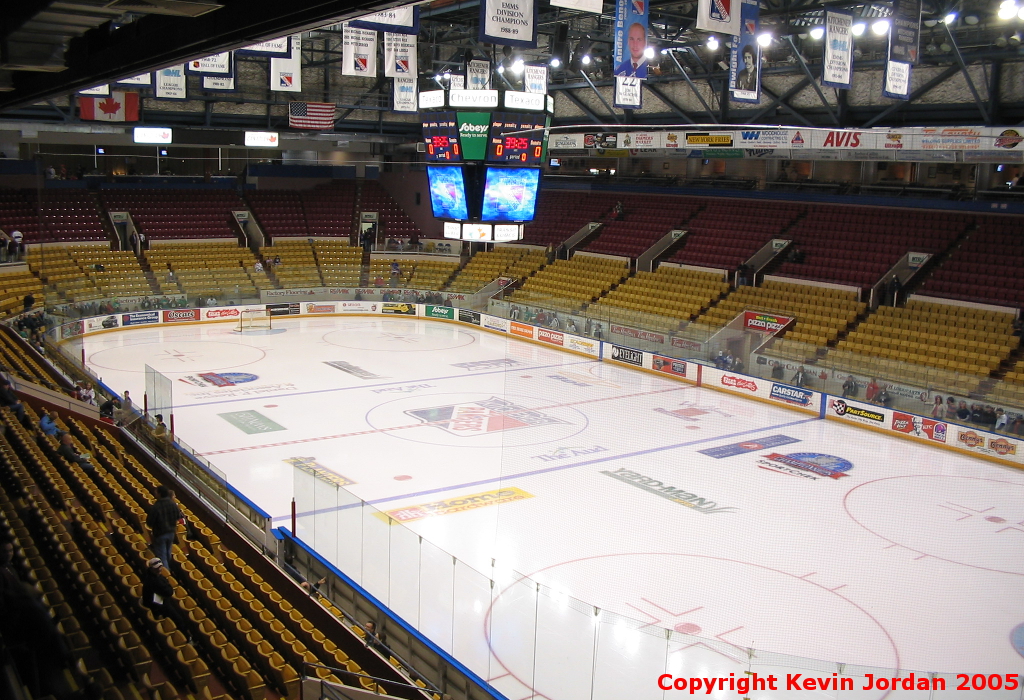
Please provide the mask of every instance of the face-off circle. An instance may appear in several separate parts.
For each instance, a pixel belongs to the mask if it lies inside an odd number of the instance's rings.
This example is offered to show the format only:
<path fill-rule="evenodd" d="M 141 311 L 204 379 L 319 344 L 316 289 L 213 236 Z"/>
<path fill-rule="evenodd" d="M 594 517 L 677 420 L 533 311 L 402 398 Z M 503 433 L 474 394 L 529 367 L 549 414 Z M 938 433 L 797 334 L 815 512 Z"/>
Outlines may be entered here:
<path fill-rule="evenodd" d="M 171 374 L 182 374 L 200 372 L 210 372 L 247 366 L 258 362 L 266 357 L 265 351 L 251 346 L 228 342 L 207 340 L 195 341 L 168 339 L 154 339 L 148 344 L 159 346 L 147 355 L 145 363 L 159 372 Z M 98 350 L 89 354 L 87 363 L 102 369 L 129 372 L 144 373 L 145 369 L 128 369 L 139 364 L 140 342 L 129 345 L 117 346 Z"/>
<path fill-rule="evenodd" d="M 749 664 L 748 649 L 756 649 L 761 663 L 771 667 L 773 653 L 779 655 L 778 667 L 761 673 L 800 672 L 801 668 L 786 668 L 786 654 L 811 659 L 847 659 L 851 663 L 879 668 L 899 668 L 899 653 L 888 632 L 870 613 L 832 589 L 810 579 L 749 562 L 703 555 L 641 553 L 600 555 L 553 565 L 531 575 L 532 580 L 506 586 L 493 602 L 484 623 L 489 647 L 504 669 L 542 698 L 564 697 L 565 683 L 590 684 L 590 664 L 585 664 L 586 678 L 570 679 L 570 663 L 559 666 L 564 672 L 554 672 L 546 659 L 566 653 L 558 630 L 575 630 L 580 638 L 573 641 L 590 654 L 596 634 L 602 658 L 621 658 L 625 667 L 635 667 L 631 655 L 655 677 L 662 672 L 679 676 L 728 677 L 730 672 L 740 676 Z M 516 628 L 515 613 L 533 600 L 523 592 L 535 588 L 532 579 L 550 587 L 536 596 L 536 611 L 541 629 L 531 653 L 523 653 L 522 630 Z M 628 678 L 617 679 L 611 673 L 602 683 L 603 697 L 631 697 Z M 617 624 L 615 615 L 595 619 L 593 606 L 647 624 L 640 630 Z M 885 690 L 863 695 L 876 700 L 888 694 Z M 608 592 L 609 581 L 623 582 L 616 592 Z M 606 686 L 624 683 L 618 696 Z M 864 686 L 860 678 L 854 678 L 855 688 Z M 667 641 L 663 629 L 675 631 Z M 569 591 L 575 602 L 559 591 Z"/>
<path fill-rule="evenodd" d="M 478 448 L 511 447 L 540 444 L 568 438 L 585 430 L 589 423 L 585 414 L 575 408 L 559 405 L 551 401 L 528 396 L 473 392 L 461 393 L 419 394 L 394 400 L 374 407 L 366 415 L 367 424 L 388 436 L 427 444 Z"/>
<path fill-rule="evenodd" d="M 385 352 L 421 352 L 453 349 L 469 345 L 477 340 L 474 336 L 450 325 L 388 319 L 388 323 L 375 322 L 353 324 L 342 329 L 325 333 L 322 340 L 331 345 L 357 350 Z"/>
<path fill-rule="evenodd" d="M 1024 550 L 1020 545 L 1024 530 L 1024 486 L 1013 482 L 961 476 L 931 475 L 909 475 L 872 480 L 851 490 L 844 499 L 846 510 L 853 520 L 870 532 L 892 543 L 938 559 L 986 570 L 1024 575 Z"/>

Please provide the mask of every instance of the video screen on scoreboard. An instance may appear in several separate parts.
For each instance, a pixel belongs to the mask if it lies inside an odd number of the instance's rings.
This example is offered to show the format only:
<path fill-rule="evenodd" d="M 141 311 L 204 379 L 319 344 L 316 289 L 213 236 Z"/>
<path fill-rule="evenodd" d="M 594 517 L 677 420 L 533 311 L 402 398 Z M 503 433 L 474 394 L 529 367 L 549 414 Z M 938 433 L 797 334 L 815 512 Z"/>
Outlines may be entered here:
<path fill-rule="evenodd" d="M 427 161 L 436 162 L 462 162 L 462 154 L 456 112 L 438 112 L 425 114 L 422 119 L 422 132 L 425 145 L 425 157 Z"/>
<path fill-rule="evenodd" d="M 427 166 L 427 171 L 432 209 L 435 218 L 464 220 L 469 218 L 464 176 L 462 168 L 458 166 Z"/>
<path fill-rule="evenodd" d="M 535 168 L 514 168 L 486 167 L 481 216 L 481 221 L 532 221 L 534 217 L 539 186 L 540 170 Z"/>
<path fill-rule="evenodd" d="M 526 165 L 541 165 L 544 152 L 544 137 L 547 118 L 543 115 L 508 113 L 492 113 L 486 161 L 493 162 Z"/>

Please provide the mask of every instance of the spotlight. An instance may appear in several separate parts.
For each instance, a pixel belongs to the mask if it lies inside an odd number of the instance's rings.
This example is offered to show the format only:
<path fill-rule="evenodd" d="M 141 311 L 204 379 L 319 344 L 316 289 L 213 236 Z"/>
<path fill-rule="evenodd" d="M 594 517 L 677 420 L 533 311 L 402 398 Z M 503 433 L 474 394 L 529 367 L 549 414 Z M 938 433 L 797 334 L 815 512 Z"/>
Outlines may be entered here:
<path fill-rule="evenodd" d="M 589 54 L 584 54 L 581 59 L 581 63 L 584 65 L 590 65 L 592 60 Z"/>
<path fill-rule="evenodd" d="M 757 36 L 757 42 L 762 48 L 766 48 L 770 46 L 773 38 L 770 32 L 765 32 Z"/>
<path fill-rule="evenodd" d="M 859 36 L 863 35 L 866 28 L 866 22 L 858 22 L 852 25 L 852 32 L 855 36 Z"/>
<path fill-rule="evenodd" d="M 823 36 L 825 31 L 823 27 L 815 27 L 810 30 L 810 37 L 814 40 L 820 40 Z"/>
<path fill-rule="evenodd" d="M 880 19 L 872 24 L 871 29 L 874 34 L 880 36 L 885 34 L 889 31 L 890 23 L 887 19 Z"/>
<path fill-rule="evenodd" d="M 653 59 L 655 55 L 655 49 L 651 46 L 647 46 L 644 50 L 644 57 L 649 61 Z"/>
<path fill-rule="evenodd" d="M 957 17 L 957 12 L 951 11 L 943 17 L 943 22 L 948 25 L 952 24 L 956 21 Z"/>
<path fill-rule="evenodd" d="M 1007 2 L 1003 2 L 1000 6 L 997 15 L 999 19 L 1006 20 L 1012 19 L 1017 13 L 1018 9 L 1013 1 L 1014 0 L 1010 0 Z"/>
<path fill-rule="evenodd" d="M 1017 32 L 1009 37 L 1008 41 L 1010 45 L 1016 47 L 1021 45 L 1022 38 L 1020 32 Z"/>
<path fill-rule="evenodd" d="M 511 65 L 511 73 L 518 75 L 522 73 L 524 69 L 525 63 L 521 58 L 517 58 Z"/>
<path fill-rule="evenodd" d="M 552 57 L 549 64 L 552 68 L 558 68 L 562 65 L 560 59 L 556 56 L 557 57 Z"/>
<path fill-rule="evenodd" d="M 712 35 L 707 39 L 706 45 L 709 50 L 714 51 L 719 48 L 719 41 L 716 36 Z"/>
<path fill-rule="evenodd" d="M 1017 15 L 1018 19 L 1020 19 L 1024 20 L 1024 7 L 1021 7 Z"/>
<path fill-rule="evenodd" d="M 497 67 L 497 72 L 500 74 L 504 74 L 505 70 L 505 66 L 503 64 L 499 64 Z"/>

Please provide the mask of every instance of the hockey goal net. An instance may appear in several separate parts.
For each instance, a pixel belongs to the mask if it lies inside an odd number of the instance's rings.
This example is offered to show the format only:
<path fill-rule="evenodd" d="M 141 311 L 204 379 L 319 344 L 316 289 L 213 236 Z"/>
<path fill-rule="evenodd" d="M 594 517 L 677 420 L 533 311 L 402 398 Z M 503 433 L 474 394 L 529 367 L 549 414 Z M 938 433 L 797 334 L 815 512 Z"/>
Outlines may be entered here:
<path fill-rule="evenodd" d="M 263 330 L 272 328 L 272 318 L 269 312 L 263 309 L 257 310 L 242 310 L 240 314 L 239 324 L 236 330 L 240 332 L 251 330 Z"/>

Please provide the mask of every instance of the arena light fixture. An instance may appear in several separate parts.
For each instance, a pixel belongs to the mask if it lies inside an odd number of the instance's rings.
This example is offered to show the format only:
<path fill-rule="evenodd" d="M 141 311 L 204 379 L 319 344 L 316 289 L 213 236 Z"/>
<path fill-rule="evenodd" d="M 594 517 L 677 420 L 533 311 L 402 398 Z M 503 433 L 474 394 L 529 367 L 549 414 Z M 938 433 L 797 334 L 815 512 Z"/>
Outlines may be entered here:
<path fill-rule="evenodd" d="M 766 48 L 770 46 L 772 42 L 773 38 L 771 33 L 767 32 L 764 32 L 757 36 L 757 42 L 762 48 Z"/>
<path fill-rule="evenodd" d="M 1014 0 L 1004 0 L 1000 6 L 997 15 L 999 19 L 1006 20 L 1012 19 L 1017 13 L 1018 9 Z"/>
<path fill-rule="evenodd" d="M 549 63 L 549 65 L 553 68 L 558 68 L 561 66 L 561 62 L 559 58 L 556 56 L 557 57 L 552 57 Z"/>
<path fill-rule="evenodd" d="M 980 18 L 975 14 L 969 14 L 964 16 L 964 21 L 967 25 L 971 25 L 971 26 L 979 24 Z"/>
<path fill-rule="evenodd" d="M 809 33 L 811 38 L 816 41 L 821 39 L 824 35 L 825 31 L 823 27 L 813 27 Z"/>
<path fill-rule="evenodd" d="M 706 44 L 707 48 L 713 51 L 717 50 L 719 47 L 719 41 L 716 36 L 712 35 L 708 38 Z"/>
<path fill-rule="evenodd" d="M 859 36 L 863 35 L 865 31 L 867 26 L 865 22 L 858 22 L 853 24 L 851 30 L 854 36 Z"/>
<path fill-rule="evenodd" d="M 880 19 L 873 23 L 871 27 L 872 32 L 876 35 L 881 36 L 886 34 L 889 30 L 890 24 L 889 20 L 885 19 Z"/>
<path fill-rule="evenodd" d="M 647 46 L 644 50 L 644 56 L 648 61 L 652 60 L 655 56 L 655 50 L 653 46 Z"/>
<path fill-rule="evenodd" d="M 958 15 L 955 11 L 951 11 L 944 16 L 943 21 L 946 25 L 952 25 L 956 20 Z"/>
<path fill-rule="evenodd" d="M 1020 47 L 1022 39 L 1020 32 L 1016 32 L 1009 37 L 1008 41 L 1011 46 Z"/>
<path fill-rule="evenodd" d="M 1018 11 L 1017 15 L 1018 19 L 1020 19 L 1024 20 L 1024 6 L 1022 6 Z"/>
<path fill-rule="evenodd" d="M 510 69 L 513 74 L 518 75 L 522 74 L 525 68 L 525 64 L 522 58 L 516 58 L 513 62 Z"/>
<path fill-rule="evenodd" d="M 588 54 L 584 54 L 581 59 L 581 63 L 584 65 L 590 65 L 592 61 L 591 56 Z"/>

